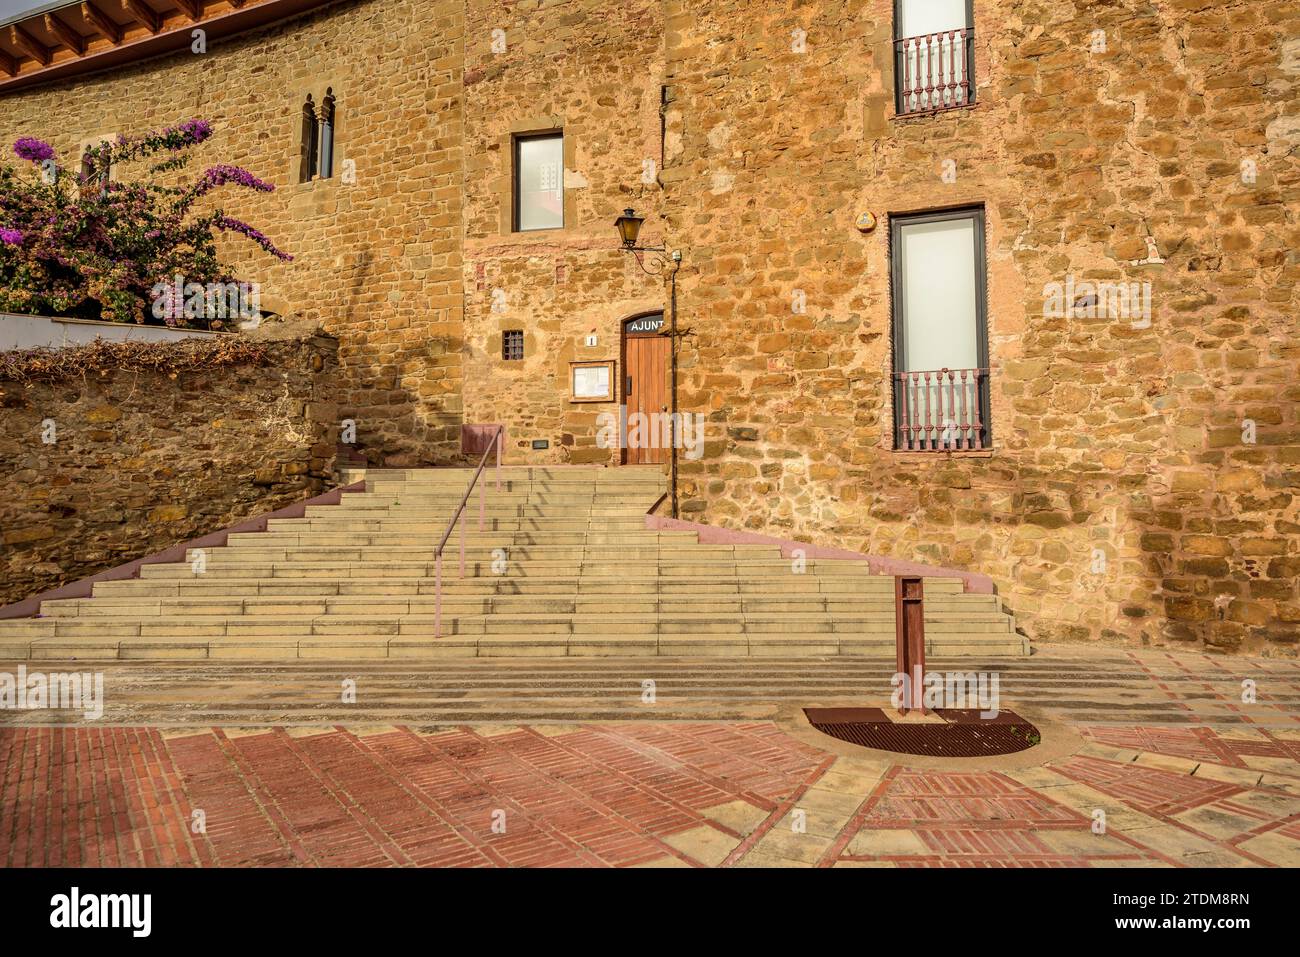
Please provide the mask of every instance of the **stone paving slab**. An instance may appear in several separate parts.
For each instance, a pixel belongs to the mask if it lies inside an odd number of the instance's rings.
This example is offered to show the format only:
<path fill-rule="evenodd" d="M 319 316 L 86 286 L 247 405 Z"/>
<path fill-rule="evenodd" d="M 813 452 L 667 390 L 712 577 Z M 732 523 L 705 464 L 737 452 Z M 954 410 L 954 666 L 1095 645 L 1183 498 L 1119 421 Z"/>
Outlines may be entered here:
<path fill-rule="evenodd" d="M 390 724 L 488 724 L 544 725 L 619 720 L 738 720 L 775 718 L 784 706 L 884 703 L 891 692 L 892 662 L 869 659 L 535 659 L 390 662 L 357 660 L 297 664 L 234 662 L 82 662 L 77 668 L 104 673 L 105 713 L 99 724 L 203 727 Z M 1001 675 L 1001 697 L 1012 706 L 1032 707 L 1072 726 L 1111 726 L 1115 734 L 1097 741 L 1098 746 L 1198 760 L 1222 758 L 1226 766 L 1284 775 L 1296 757 L 1284 744 L 1300 742 L 1300 660 L 1218 658 L 1184 652 L 1106 650 L 1040 645 L 1030 659 L 1014 660 L 931 659 L 933 670 L 992 671 Z M 0 712 L 0 724 L 77 724 L 77 713 L 48 711 Z M 356 682 L 356 702 L 343 704 L 339 688 L 344 679 Z M 658 694 L 652 705 L 642 699 L 645 681 L 654 680 Z M 33 663 L 0 661 L 0 672 L 12 673 Z M 1255 701 L 1243 703 L 1242 681 L 1254 682 Z M 1197 729 L 1216 731 L 1220 743 L 1210 746 Z"/>

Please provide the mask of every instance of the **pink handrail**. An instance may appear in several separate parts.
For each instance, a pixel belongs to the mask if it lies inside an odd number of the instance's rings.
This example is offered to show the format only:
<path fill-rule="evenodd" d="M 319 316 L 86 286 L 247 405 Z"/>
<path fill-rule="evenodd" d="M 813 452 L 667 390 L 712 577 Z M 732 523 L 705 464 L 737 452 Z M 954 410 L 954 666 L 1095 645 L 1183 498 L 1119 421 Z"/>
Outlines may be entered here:
<path fill-rule="evenodd" d="M 435 611 L 434 638 L 441 636 L 442 553 L 459 520 L 485 466 L 490 453 L 496 449 L 496 465 L 495 469 L 496 491 L 500 491 L 501 446 L 503 442 L 504 426 L 498 426 L 489 445 L 484 451 L 479 464 L 435 551 Z M 463 580 L 465 573 L 465 554 L 466 524 L 461 522 L 459 576 Z M 479 485 L 480 494 L 479 525 L 480 532 L 485 529 L 485 485 Z"/>

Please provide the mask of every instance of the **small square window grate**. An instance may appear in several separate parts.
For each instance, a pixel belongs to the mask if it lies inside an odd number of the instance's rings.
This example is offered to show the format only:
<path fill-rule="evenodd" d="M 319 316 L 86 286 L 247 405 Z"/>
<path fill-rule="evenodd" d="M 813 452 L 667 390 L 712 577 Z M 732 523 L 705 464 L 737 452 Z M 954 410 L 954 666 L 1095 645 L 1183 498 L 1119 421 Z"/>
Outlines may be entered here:
<path fill-rule="evenodd" d="M 503 332 L 502 347 L 502 360 L 522 360 L 524 356 L 524 334 L 522 330 L 510 330 Z"/>

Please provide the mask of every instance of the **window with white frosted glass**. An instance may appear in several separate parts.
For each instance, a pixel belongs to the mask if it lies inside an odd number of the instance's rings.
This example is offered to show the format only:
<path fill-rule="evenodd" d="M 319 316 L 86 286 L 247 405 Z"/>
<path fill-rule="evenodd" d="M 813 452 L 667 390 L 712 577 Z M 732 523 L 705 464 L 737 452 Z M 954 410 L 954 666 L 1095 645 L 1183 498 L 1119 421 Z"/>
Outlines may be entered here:
<path fill-rule="evenodd" d="M 516 231 L 524 231 L 559 228 L 563 226 L 563 134 L 556 133 L 516 138 L 515 143 L 514 186 L 514 227 Z"/>
<path fill-rule="evenodd" d="M 977 208 L 891 218 L 894 384 L 896 448 L 914 451 L 982 450 L 988 448 L 990 436 L 983 209 Z"/>
<path fill-rule="evenodd" d="M 978 364 L 975 258 L 975 222 L 973 218 L 965 218 L 902 225 L 900 230 L 902 263 L 903 371 L 976 368 Z"/>

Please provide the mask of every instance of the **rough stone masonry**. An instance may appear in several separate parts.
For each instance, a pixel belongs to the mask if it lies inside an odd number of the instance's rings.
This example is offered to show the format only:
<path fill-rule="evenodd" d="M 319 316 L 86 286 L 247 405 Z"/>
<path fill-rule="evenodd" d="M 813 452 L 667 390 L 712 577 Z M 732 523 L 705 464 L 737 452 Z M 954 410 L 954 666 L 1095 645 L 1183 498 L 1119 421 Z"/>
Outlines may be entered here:
<path fill-rule="evenodd" d="M 92 369 L 66 377 L 19 380 L 0 375 L 0 605 L 11 603 L 315 495 L 332 482 L 338 410 L 330 398 L 336 373 L 337 342 L 325 336 L 307 335 L 262 342 L 252 360 L 225 365 L 212 363 L 183 371 Z M 210 353 L 218 343 L 151 344 L 152 361 L 193 352 Z"/>
<path fill-rule="evenodd" d="M 461 421 L 505 423 L 511 462 L 614 463 L 618 454 L 595 443 L 600 404 L 571 403 L 566 376 L 571 360 L 617 358 L 621 320 L 667 304 L 667 286 L 619 249 L 611 222 L 628 205 L 647 217 L 643 241 L 680 250 L 681 409 L 707 416 L 706 454 L 682 465 L 684 517 L 990 573 L 1006 605 L 1033 639 L 1200 646 L 1294 656 L 1300 636 L 1300 348 L 1296 343 L 1300 173 L 1300 6 L 1280 0 L 974 0 L 976 103 L 938 115 L 896 116 L 892 4 L 886 0 L 524 0 L 515 3 L 361 0 L 337 4 L 213 46 L 0 97 L 0 139 L 42 135 L 66 151 L 91 136 L 160 126 L 198 113 L 218 125 L 203 159 L 237 162 L 277 182 L 276 194 L 230 197 L 230 212 L 255 222 L 298 258 L 285 266 L 231 247 L 236 267 L 264 284 L 264 300 L 323 323 L 340 340 L 340 415 L 356 418 L 361 447 L 373 461 L 402 465 L 450 460 Z M 985 210 L 992 450 L 914 454 L 894 450 L 889 217 L 974 204 Z M 512 136 L 563 129 L 565 228 L 529 234 L 510 230 Z M 294 133 L 304 94 L 329 89 L 338 100 L 337 163 L 355 160 L 356 178 L 296 183 Z M 1104 310 L 1048 310 L 1045 289 L 1075 281 L 1150 284 L 1151 320 L 1144 328 Z M 524 331 L 524 360 L 502 360 L 502 332 Z M 855 226 L 866 211 L 880 224 L 866 233 Z"/>

